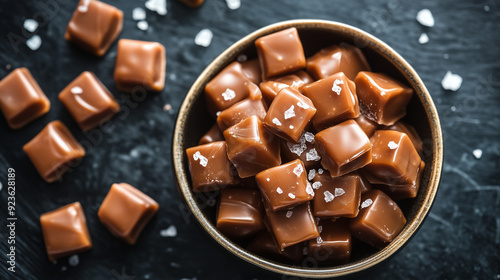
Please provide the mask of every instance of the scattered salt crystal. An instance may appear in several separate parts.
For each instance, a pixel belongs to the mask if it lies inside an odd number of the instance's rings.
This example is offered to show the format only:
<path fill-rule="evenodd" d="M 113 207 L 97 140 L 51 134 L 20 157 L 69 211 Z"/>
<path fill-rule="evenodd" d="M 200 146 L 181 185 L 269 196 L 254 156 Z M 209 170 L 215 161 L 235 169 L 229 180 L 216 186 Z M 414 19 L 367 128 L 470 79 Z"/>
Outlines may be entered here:
<path fill-rule="evenodd" d="M 293 125 L 289 125 L 290 130 L 291 129 L 294 129 L 294 126 Z"/>
<path fill-rule="evenodd" d="M 221 113 L 221 111 L 217 111 L 216 114 L 217 118 Z"/>
<path fill-rule="evenodd" d="M 279 187 L 278 186 L 276 190 L 278 194 L 282 194 L 283 192 L 283 190 Z"/>
<path fill-rule="evenodd" d="M 327 203 L 332 201 L 335 197 L 331 192 L 327 191 L 325 191 L 324 194 L 324 199 L 326 203 L 327 201 Z"/>
<path fill-rule="evenodd" d="M 321 236 L 318 236 L 316 240 L 318 244 L 324 243 L 323 242 L 323 238 L 322 240 Z"/>
<path fill-rule="evenodd" d="M 222 93 L 222 95 L 225 101 L 231 100 L 235 98 L 236 96 L 235 91 L 231 89 L 227 88 L 225 92 Z"/>
<path fill-rule="evenodd" d="M 399 145 L 393 141 L 391 141 L 388 143 L 388 147 L 392 150 L 395 149 L 399 147 Z"/>
<path fill-rule="evenodd" d="M 171 104 L 165 104 L 163 108 L 164 111 L 170 111 L 172 108 Z"/>
<path fill-rule="evenodd" d="M 482 157 L 483 151 L 480 149 L 476 149 L 472 152 L 474 156 L 478 159 L 480 159 Z"/>
<path fill-rule="evenodd" d="M 132 12 L 132 16 L 133 20 L 139 21 L 140 20 L 145 20 L 146 18 L 146 13 L 144 9 L 140 7 L 135 7 Z"/>
<path fill-rule="evenodd" d="M 490 7 L 487 5 L 484 6 L 484 11 L 488 12 L 489 10 L 490 12 Z"/>
<path fill-rule="evenodd" d="M 318 232 L 321 233 L 322 233 L 323 227 L 322 226 L 318 226 Z"/>
<path fill-rule="evenodd" d="M 276 125 L 279 126 L 283 125 L 282 124 L 277 118 L 273 118 L 272 122 Z"/>
<path fill-rule="evenodd" d="M 137 26 L 139 29 L 144 31 L 148 29 L 149 27 L 148 22 L 144 20 L 140 20 L 142 21 L 137 22 Z"/>
<path fill-rule="evenodd" d="M 170 225 L 169 227 L 160 231 L 160 236 L 165 237 L 175 237 L 177 234 L 177 230 L 175 226 L 174 225 Z"/>
<path fill-rule="evenodd" d="M 41 36 L 35 35 L 26 41 L 26 45 L 29 46 L 27 47 L 34 51 L 38 49 L 41 45 L 42 41 L 40 37 Z"/>
<path fill-rule="evenodd" d="M 226 3 L 229 9 L 234 10 L 235 10 L 241 7 L 241 1 L 239 0 L 226 0 Z"/>
<path fill-rule="evenodd" d="M 193 157 L 195 161 L 200 160 L 200 165 L 203 165 L 201 166 L 206 167 L 208 162 L 208 159 L 202 155 L 201 154 L 198 150 L 193 156 Z"/>
<path fill-rule="evenodd" d="M 70 256 L 68 260 L 68 262 L 70 266 L 77 266 L 79 263 L 79 256 L 75 254 L 75 255 Z"/>
<path fill-rule="evenodd" d="M 455 112 L 456 111 L 456 107 L 455 106 L 451 106 L 450 109 L 451 111 Z"/>
<path fill-rule="evenodd" d="M 288 195 L 291 199 L 295 199 L 295 195 L 292 193 L 288 193 Z"/>
<path fill-rule="evenodd" d="M 418 40 L 418 41 L 420 44 L 424 44 L 428 43 L 429 39 L 428 35 L 426 33 L 422 33 Z"/>
<path fill-rule="evenodd" d="M 310 151 L 306 153 L 306 161 L 319 161 L 321 158 L 318 154 L 315 148 L 313 148 L 309 150 Z"/>
<path fill-rule="evenodd" d="M 174 80 L 172 81 L 176 80 L 176 74 L 175 73 L 171 73 L 169 76 L 170 80 Z"/>
<path fill-rule="evenodd" d="M 3 185 L 0 181 L 0 192 L 2 190 L 3 186 Z"/>
<path fill-rule="evenodd" d="M 314 182 L 312 185 L 313 189 L 319 189 L 322 185 L 322 183 L 320 182 Z"/>
<path fill-rule="evenodd" d="M 361 207 L 362 209 L 368 207 L 373 203 L 372 199 L 369 198 L 367 199 L 366 200 L 362 202 Z"/>
<path fill-rule="evenodd" d="M 310 143 L 314 143 L 314 134 L 310 132 L 305 132 L 304 136 L 303 134 L 305 140 Z"/>
<path fill-rule="evenodd" d="M 337 197 L 341 196 L 345 194 L 345 192 L 343 188 L 335 188 L 335 197 Z"/>
<path fill-rule="evenodd" d="M 315 169 L 311 169 L 308 174 L 308 180 L 313 180 L 314 177 L 316 173 L 316 170 Z"/>
<path fill-rule="evenodd" d="M 443 58 L 445 59 L 449 59 L 449 54 L 445 53 L 444 55 L 443 53 Z"/>
<path fill-rule="evenodd" d="M 240 62 L 244 62 L 248 60 L 248 59 L 247 55 L 243 54 L 241 54 L 237 57 L 237 61 Z"/>
<path fill-rule="evenodd" d="M 9 64 L 8 63 L 5 67 L 6 70 L 10 70 L 12 66 Z"/>
<path fill-rule="evenodd" d="M 289 210 L 288 212 L 287 210 L 286 217 L 286 218 L 290 218 L 292 216 L 293 212 L 294 211 Z"/>
<path fill-rule="evenodd" d="M 442 81 L 441 84 L 444 89 L 447 90 L 457 91 L 461 86 L 463 80 L 462 77 L 456 74 L 454 74 L 450 71 L 448 71 Z"/>
<path fill-rule="evenodd" d="M 292 142 L 287 142 L 287 145 L 290 151 L 291 152 L 299 156 L 307 149 L 307 147 L 305 143 L 305 139 L 303 135 L 299 140 L 297 144 L 291 143 Z"/>
<path fill-rule="evenodd" d="M 266 182 L 267 180 L 269 183 L 270 179 L 271 178 L 266 178 Z"/>
<path fill-rule="evenodd" d="M 297 177 L 300 177 L 304 170 L 302 164 L 298 164 L 293 170 L 293 172 L 296 176 L 297 174 Z"/>
<path fill-rule="evenodd" d="M 434 18 L 430 10 L 426 9 L 425 9 L 418 11 L 416 18 L 419 23 L 425 26 L 429 27 L 433 27 L 435 23 Z"/>
<path fill-rule="evenodd" d="M 342 88 L 338 85 L 344 84 L 344 82 L 342 80 L 336 79 L 333 84 L 332 89 L 332 91 L 336 92 L 338 96 L 339 95 L 340 95 Z"/>
<path fill-rule="evenodd" d="M 150 279 L 151 278 L 151 274 L 149 273 L 144 275 L 144 279 Z"/>
<path fill-rule="evenodd" d="M 307 182 L 306 189 L 306 193 L 310 195 L 314 196 L 315 194 L 310 182 L 308 180 Z"/>
<path fill-rule="evenodd" d="M 303 255 L 308 255 L 309 253 L 308 246 L 304 246 L 303 249 Z"/>
<path fill-rule="evenodd" d="M 78 11 L 84 13 L 88 11 L 88 5 L 90 4 L 90 0 L 84 0 L 81 6 L 78 7 Z"/>
<path fill-rule="evenodd" d="M 167 13 L 167 5 L 166 0 L 148 0 L 147 2 L 146 0 L 145 7 L 148 9 L 152 11 L 156 11 L 159 15 L 166 15 Z"/>
<path fill-rule="evenodd" d="M 71 88 L 71 93 L 74 94 L 81 94 L 83 92 L 82 88 L 78 86 L 75 86 Z"/>
<path fill-rule="evenodd" d="M 23 26 L 26 30 L 30 32 L 34 32 L 38 27 L 39 26 L 38 22 L 32 19 L 26 19 L 23 24 Z"/>
<path fill-rule="evenodd" d="M 173 267 L 180 267 L 181 265 L 180 264 L 175 262 L 171 262 L 170 265 Z"/>
<path fill-rule="evenodd" d="M 284 112 L 284 116 L 285 120 L 291 118 L 295 116 L 294 107 L 294 105 L 291 105 L 291 107 L 289 109 Z"/>
<path fill-rule="evenodd" d="M 308 109 L 309 107 L 310 106 L 306 104 L 299 101 L 297 102 L 297 106 L 304 109 Z"/>
<path fill-rule="evenodd" d="M 213 32 L 208 29 L 203 29 L 196 35 L 195 40 L 195 44 L 200 46 L 207 47 L 210 45 L 213 37 Z"/>
<path fill-rule="evenodd" d="M 319 168 L 318 171 L 319 174 L 323 174 L 324 170 L 321 168 Z"/>

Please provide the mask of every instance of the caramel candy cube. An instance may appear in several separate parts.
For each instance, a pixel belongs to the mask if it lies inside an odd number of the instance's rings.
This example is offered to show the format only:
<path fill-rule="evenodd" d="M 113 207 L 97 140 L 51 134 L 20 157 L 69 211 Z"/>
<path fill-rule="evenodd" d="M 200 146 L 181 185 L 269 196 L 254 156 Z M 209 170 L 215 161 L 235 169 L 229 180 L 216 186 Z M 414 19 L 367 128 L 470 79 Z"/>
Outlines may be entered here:
<path fill-rule="evenodd" d="M 85 154 L 84 150 L 64 124 L 59 121 L 53 121 L 46 125 L 33 139 L 23 146 L 23 149 L 30 159 L 40 175 L 46 182 L 51 183 L 60 179 L 65 172 L 69 170 L 71 164 L 81 159 Z"/>
<path fill-rule="evenodd" d="M 413 90 L 385 74 L 381 73 L 365 72 L 363 71 L 358 74 L 354 81 L 356 85 L 357 95 L 359 99 L 361 112 L 370 119 L 380 124 L 388 126 L 393 124 L 406 115 L 406 108 L 413 94 Z"/>
<path fill-rule="evenodd" d="M 0 108 L 4 115 L 10 128 L 14 129 L 18 129 L 23 127 L 30 122 L 48 112 L 50 108 L 50 102 L 37 83 L 27 68 L 17 68 L 0 81 Z"/>
<path fill-rule="evenodd" d="M 246 83 L 251 81 L 243 72 L 241 64 L 237 62 L 233 62 L 227 66 L 214 77 L 205 87 L 205 98 L 208 110 L 211 116 L 215 117 L 218 111 L 222 111 L 230 107 L 236 103 L 244 99 L 248 96 L 248 90 Z"/>
<path fill-rule="evenodd" d="M 101 205 L 98 211 L 98 216 L 102 224 L 115 236 L 123 240 L 129 244 L 135 244 L 139 235 L 150 220 L 157 211 L 159 207 L 158 203 L 151 198 L 129 184 L 122 183 L 112 185 L 110 190 Z"/>
<path fill-rule="evenodd" d="M 123 23 L 123 12 L 115 7 L 100 1 L 92 0 L 80 0 L 80 1 L 71 18 L 68 24 L 65 35 L 66 40 L 71 42 L 83 49 L 97 56 L 103 56 L 121 32 Z"/>
<path fill-rule="evenodd" d="M 214 191 L 229 186 L 234 186 L 239 183 L 238 178 L 233 166 L 227 156 L 226 141 L 220 141 L 189 148 L 186 150 L 192 182 L 194 192 Z"/>
<path fill-rule="evenodd" d="M 305 67 L 306 63 L 303 48 L 296 28 L 293 27 L 264 36 L 256 40 L 255 44 L 262 70 L 263 77 L 267 79 L 271 77 L 293 72 Z"/>
<path fill-rule="evenodd" d="M 166 55 L 164 46 L 160 43 L 125 39 L 121 39 L 118 43 L 118 47 L 114 75 L 114 79 L 117 87 L 120 91 L 132 93 L 140 89 L 148 91 L 160 91 L 164 89 L 165 79 Z"/>
<path fill-rule="evenodd" d="M 246 77 L 253 83 L 258 85 L 258 84 L 262 82 L 262 78 L 261 67 L 258 59 L 254 59 L 242 62 L 241 63 L 242 70 Z"/>
<path fill-rule="evenodd" d="M 322 174 L 316 174 L 312 186 L 316 194 L 313 201 L 313 214 L 317 217 L 345 217 L 352 218 L 357 216 L 359 209 L 361 194 L 361 180 L 359 176 L 355 174 L 349 174 L 332 178 L 329 174 L 326 173 Z"/>
<path fill-rule="evenodd" d="M 257 116 L 252 116 L 225 130 L 224 135 L 226 140 L 228 149 L 228 158 L 234 165 L 238 171 L 239 177 L 244 178 L 253 176 L 264 170 L 281 164 L 279 138 L 266 129 L 260 120 Z"/>
<path fill-rule="evenodd" d="M 349 225 L 352 235 L 360 240 L 380 249 L 384 247 L 393 240 L 401 231 L 406 223 L 405 217 L 398 205 L 388 196 L 379 190 L 371 190 L 362 196 L 361 202 L 360 211 L 357 217 L 351 220 Z"/>
<path fill-rule="evenodd" d="M 358 124 L 353 120 L 349 120 L 324 130 L 315 135 L 315 146 L 318 153 L 322 159 L 321 163 L 324 168 L 328 169 L 332 177 L 340 176 L 356 170 L 366 165 L 372 161 L 372 149 L 370 140 Z"/>
<path fill-rule="evenodd" d="M 371 163 L 366 166 L 363 171 L 368 180 L 373 184 L 402 185 L 415 185 L 421 160 L 409 137 L 404 133 L 388 130 L 380 130 L 375 132 L 371 139 L 372 147 L 372 154 L 373 158 Z"/>
<path fill-rule="evenodd" d="M 413 126 L 410 125 L 402 121 L 399 121 L 394 124 L 390 126 L 381 128 L 381 129 L 398 131 L 407 134 L 413 144 L 419 155 L 423 155 L 423 142 L 419 135 Z"/>
<path fill-rule="evenodd" d="M 272 233 L 267 230 L 263 230 L 251 241 L 247 247 L 247 250 L 254 253 L 259 256 L 260 256 L 277 261 L 288 263 L 286 262 L 299 263 L 303 258 L 303 245 L 300 243 L 290 246 L 281 250 L 277 244 L 275 238 Z"/>
<path fill-rule="evenodd" d="M 345 76 L 343 72 L 341 72 L 328 77 L 305 86 L 302 89 L 305 95 L 310 98 L 317 110 L 317 112 L 312 121 L 315 129 L 319 131 L 349 119 L 358 117 L 360 113 L 357 96 L 356 95 L 356 87 L 354 83 Z"/>
<path fill-rule="evenodd" d="M 299 142 L 295 143 L 284 140 L 281 141 L 281 157 L 283 162 L 289 162 L 294 160 L 299 159 L 303 162 L 307 170 L 320 166 L 320 162 L 321 158 L 318 154 L 315 148 L 314 143 L 314 135 L 310 132 L 306 132 L 299 138 Z"/>
<path fill-rule="evenodd" d="M 283 76 L 275 79 L 271 81 L 271 80 L 260 83 L 259 88 L 261 89 L 265 102 L 270 105 L 274 99 L 283 88 L 291 87 L 298 91 L 305 83 L 301 78 L 295 75 L 291 74 L 289 75 Z"/>
<path fill-rule="evenodd" d="M 306 62 L 306 70 L 317 80 L 323 79 L 339 72 L 343 72 L 350 80 L 354 80 L 357 74 L 361 71 L 371 71 L 368 63 L 364 55 L 359 48 L 345 44 L 341 46 L 332 46 L 321 50 L 314 55 L 308 58 Z"/>
<path fill-rule="evenodd" d="M 318 224 L 318 228 L 321 235 L 315 239 L 311 239 L 308 243 L 309 255 L 321 263 L 346 264 L 349 260 L 351 255 L 352 241 L 351 233 L 350 233 L 347 220 L 341 219 L 334 221 L 327 219 L 322 219 Z"/>
<path fill-rule="evenodd" d="M 375 122 L 369 119 L 362 114 L 360 114 L 358 118 L 355 119 L 355 120 L 365 133 L 370 138 L 379 127 L 379 125 Z"/>
<path fill-rule="evenodd" d="M 41 227 L 48 256 L 50 261 L 63 257 L 86 251 L 92 248 L 92 244 L 83 210 L 79 201 L 40 215 L 40 219 Z"/>
<path fill-rule="evenodd" d="M 59 99 L 69 111 L 80 127 L 84 130 L 89 130 L 110 119 L 113 115 L 119 111 L 119 105 L 109 91 L 92 72 L 85 71 L 68 85 L 59 95 Z"/>
<path fill-rule="evenodd" d="M 264 122 L 265 126 L 283 139 L 297 143 L 300 138 L 308 126 L 310 121 L 316 113 L 316 109 L 313 104 L 308 98 L 291 88 L 283 88 L 273 101 L 268 111 Z"/>
<path fill-rule="evenodd" d="M 222 233 L 230 238 L 239 239 L 248 237 L 253 235 L 264 228 L 263 218 L 264 214 L 264 210 L 261 204 L 261 197 L 258 190 L 246 189 L 228 188 L 221 191 L 220 203 L 217 215 L 217 219 L 216 226 Z"/>
<path fill-rule="evenodd" d="M 401 185 L 396 186 L 384 185 L 380 184 L 374 185 L 374 188 L 381 190 L 385 193 L 395 201 L 398 201 L 403 199 L 412 198 L 416 197 L 419 189 L 421 178 L 425 165 L 426 164 L 422 161 L 420 165 L 415 184 Z"/>
<path fill-rule="evenodd" d="M 215 123 L 200 139 L 198 145 L 201 145 L 219 141 L 224 141 L 224 138 L 222 133 L 217 123 Z"/>
<path fill-rule="evenodd" d="M 301 160 L 295 160 L 294 161 L 275 167 L 263 171 L 257 174 L 255 178 L 264 198 L 272 209 L 274 211 L 291 207 L 309 201 L 313 199 L 314 193 L 312 188 L 307 179 L 307 172 Z"/>

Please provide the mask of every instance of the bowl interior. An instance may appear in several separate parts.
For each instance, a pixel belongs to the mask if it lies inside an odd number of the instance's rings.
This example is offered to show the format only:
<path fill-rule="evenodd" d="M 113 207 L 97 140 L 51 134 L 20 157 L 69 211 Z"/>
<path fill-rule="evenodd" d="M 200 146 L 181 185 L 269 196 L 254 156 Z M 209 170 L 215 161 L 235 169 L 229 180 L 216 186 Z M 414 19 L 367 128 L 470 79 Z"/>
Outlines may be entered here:
<path fill-rule="evenodd" d="M 193 85 L 180 109 L 173 138 L 173 158 L 176 178 L 181 195 L 197 220 L 208 233 L 220 244 L 238 256 L 257 265 L 276 272 L 309 277 L 328 277 L 342 275 L 362 270 L 383 261 L 405 244 L 418 228 L 428 212 L 436 193 L 441 172 L 442 156 L 442 141 L 441 130 L 437 113 L 431 98 L 422 82 L 411 66 L 388 46 L 374 37 L 358 29 L 340 23 L 311 20 L 296 20 L 276 24 L 260 29 L 237 42 L 218 57 L 208 66 Z M 223 236 L 215 227 L 216 206 L 214 203 L 217 193 L 194 194 L 191 190 L 191 183 L 185 151 L 188 147 L 196 146 L 200 138 L 215 122 L 206 111 L 203 91 L 204 87 L 216 74 L 243 53 L 250 59 L 257 57 L 253 42 L 259 37 L 293 26 L 297 28 L 307 58 L 322 48 L 337 44 L 348 44 L 356 46 L 362 50 L 374 72 L 384 72 L 413 88 L 415 93 L 408 106 L 407 114 L 403 120 L 415 127 L 423 141 L 425 150 L 423 158 L 426 164 L 418 195 L 415 199 L 404 200 L 399 203 L 407 219 L 407 224 L 398 237 L 386 247 L 379 251 L 358 242 L 353 243 L 351 261 L 345 265 L 329 267 L 303 267 L 270 261 L 246 251 L 243 244 L 237 244 Z"/>

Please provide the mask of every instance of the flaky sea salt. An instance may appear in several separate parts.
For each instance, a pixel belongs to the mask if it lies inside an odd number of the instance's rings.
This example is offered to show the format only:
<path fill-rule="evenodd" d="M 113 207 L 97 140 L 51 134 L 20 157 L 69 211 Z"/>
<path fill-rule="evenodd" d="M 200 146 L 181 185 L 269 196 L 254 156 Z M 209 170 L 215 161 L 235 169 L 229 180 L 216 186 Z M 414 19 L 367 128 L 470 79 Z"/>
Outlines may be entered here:
<path fill-rule="evenodd" d="M 322 240 L 321 236 L 318 236 L 316 240 L 318 244 L 324 243 L 323 242 L 323 238 Z"/>
<path fill-rule="evenodd" d="M 294 107 L 294 105 L 290 105 L 292 106 L 287 110 L 284 112 L 284 116 L 285 120 L 288 119 L 289 119 L 295 116 Z"/>
<path fill-rule="evenodd" d="M 3 186 L 3 185 L 0 181 L 0 192 L 2 190 Z"/>
<path fill-rule="evenodd" d="M 416 18 L 419 23 L 425 26 L 429 27 L 433 27 L 435 23 L 434 17 L 433 16 L 430 10 L 426 9 L 421 9 L 417 14 Z"/>
<path fill-rule="evenodd" d="M 286 217 L 286 218 L 290 218 L 292 216 L 293 212 L 294 211 L 289 210 L 288 212 L 287 210 Z"/>
<path fill-rule="evenodd" d="M 79 263 L 79 256 L 75 254 L 76 255 L 73 255 L 68 258 L 68 262 L 70 266 L 77 266 Z"/>
<path fill-rule="evenodd" d="M 164 111 L 170 111 L 172 109 L 172 105 L 170 104 L 165 104 L 163 108 Z"/>
<path fill-rule="evenodd" d="M 310 132 L 305 132 L 303 136 L 305 140 L 306 141 L 310 143 L 314 143 L 314 134 L 313 134 Z"/>
<path fill-rule="evenodd" d="M 304 170 L 302 164 L 298 164 L 293 170 L 293 173 L 298 177 L 300 177 Z"/>
<path fill-rule="evenodd" d="M 389 141 L 388 146 L 391 150 L 395 149 L 399 147 L 399 145 L 393 141 Z"/>
<path fill-rule="evenodd" d="M 139 21 L 140 20 L 145 20 L 146 18 L 146 13 L 144 9 L 140 7 L 135 7 L 132 12 L 132 16 L 133 20 Z"/>
<path fill-rule="evenodd" d="M 167 5 L 166 0 L 148 0 L 147 2 L 146 0 L 145 7 L 150 10 L 156 12 L 160 15 L 166 15 L 167 13 Z"/>
<path fill-rule="evenodd" d="M 305 139 L 303 135 L 299 140 L 297 144 L 291 143 L 292 142 L 287 142 L 287 145 L 290 151 L 291 152 L 299 156 L 301 156 L 303 152 L 307 149 L 307 147 L 305 143 Z"/>
<path fill-rule="evenodd" d="M 41 37 L 37 35 L 33 35 L 31 38 L 26 41 L 26 45 L 29 46 L 27 47 L 34 51 L 40 48 L 42 42 Z"/>
<path fill-rule="evenodd" d="M 315 193 L 312 187 L 310 182 L 308 180 L 307 182 L 306 189 L 306 193 L 313 196 L 315 195 Z"/>
<path fill-rule="evenodd" d="M 367 199 L 361 203 L 361 209 L 368 207 L 373 203 L 372 199 L 369 198 Z"/>
<path fill-rule="evenodd" d="M 294 126 L 293 125 L 289 125 L 289 129 L 294 129 Z"/>
<path fill-rule="evenodd" d="M 314 169 L 310 169 L 312 170 L 309 170 L 308 176 L 308 180 L 313 180 L 314 177 L 316 173 L 316 170 Z"/>
<path fill-rule="evenodd" d="M 276 190 L 278 194 L 282 194 L 283 192 L 283 190 L 279 187 L 278 186 Z"/>
<path fill-rule="evenodd" d="M 321 168 L 318 169 L 318 174 L 323 174 L 324 170 Z"/>
<path fill-rule="evenodd" d="M 484 11 L 488 12 L 489 10 L 490 12 L 490 7 L 487 5 L 484 6 Z M 499 278 L 500 280 L 500 277 Z"/>
<path fill-rule="evenodd" d="M 428 35 L 426 33 L 422 33 L 418 40 L 418 41 L 420 44 L 424 44 L 428 43 L 429 39 Z"/>
<path fill-rule="evenodd" d="M 169 227 L 160 231 L 160 236 L 165 237 L 175 237 L 177 234 L 177 230 L 175 226 L 174 225 L 170 225 Z"/>
<path fill-rule="evenodd" d="M 319 161 L 321 158 L 318 154 L 315 148 L 311 148 L 306 154 L 306 161 Z"/>
<path fill-rule="evenodd" d="M 34 32 L 38 27 L 39 26 L 38 22 L 32 19 L 26 19 L 23 24 L 23 26 L 26 30 L 30 32 Z"/>
<path fill-rule="evenodd" d="M 322 233 L 323 227 L 322 226 L 318 226 L 318 232 L 321 233 Z"/>
<path fill-rule="evenodd" d="M 291 199 L 295 199 L 295 195 L 292 193 L 288 193 L 288 195 Z"/>
<path fill-rule="evenodd" d="M 461 86 L 463 80 L 462 77 L 456 74 L 454 74 L 450 71 L 447 71 L 447 72 L 441 83 L 442 87 L 446 90 L 448 90 L 457 91 Z"/>
<path fill-rule="evenodd" d="M 90 0 L 84 0 L 82 4 L 83 5 L 78 6 L 78 11 L 84 13 L 88 11 L 88 7 L 90 3 Z"/>
<path fill-rule="evenodd" d="M 203 29 L 196 35 L 195 40 L 195 44 L 201 46 L 206 47 L 210 46 L 211 42 L 213 38 L 213 34 L 211 30 L 207 29 Z"/>
<path fill-rule="evenodd" d="M 297 106 L 304 109 L 308 109 L 309 107 L 310 106 L 300 101 L 298 101 L 297 104 Z"/>
<path fill-rule="evenodd" d="M 137 26 L 139 29 L 144 31 L 148 29 L 149 27 L 149 25 L 147 21 L 143 20 L 142 20 L 138 22 L 137 21 Z"/>
<path fill-rule="evenodd" d="M 243 54 L 241 54 L 237 57 L 237 61 L 240 62 L 244 62 L 248 60 L 248 59 L 247 55 Z"/>
<path fill-rule="evenodd" d="M 328 202 L 326 203 L 333 201 L 333 199 L 336 197 L 329 191 L 325 191 L 324 194 L 324 198 L 325 202 Z"/>
<path fill-rule="evenodd" d="M 342 89 L 339 85 L 343 84 L 345 83 L 341 80 L 337 79 L 334 82 L 332 87 L 332 91 L 333 91 L 338 95 L 340 95 Z"/>
<path fill-rule="evenodd" d="M 472 152 L 474 156 L 478 159 L 480 159 L 482 157 L 483 151 L 480 149 L 474 149 L 476 150 L 472 150 L 474 151 Z"/>
<path fill-rule="evenodd" d="M 269 183 L 270 179 L 271 178 L 266 178 L 266 182 L 267 180 Z"/>
<path fill-rule="evenodd" d="M 273 118 L 272 122 L 276 125 L 279 126 L 283 125 L 282 124 L 277 118 Z"/>
<path fill-rule="evenodd" d="M 81 94 L 83 92 L 82 88 L 78 86 L 75 86 L 70 89 L 72 90 L 70 90 L 72 94 Z"/>
<path fill-rule="evenodd" d="M 231 89 L 227 88 L 225 92 L 222 93 L 222 95 L 225 101 L 228 101 L 234 99 L 236 96 L 235 91 Z"/>
<path fill-rule="evenodd" d="M 226 0 L 226 3 L 229 9 L 234 10 L 239 9 L 241 6 L 241 1 L 239 0 Z"/>
<path fill-rule="evenodd" d="M 322 185 L 322 183 L 320 182 L 314 182 L 312 185 L 313 189 L 319 189 Z"/>
<path fill-rule="evenodd" d="M 335 197 L 337 197 L 341 196 L 345 194 L 345 192 L 343 188 L 335 188 Z"/>
<path fill-rule="evenodd" d="M 201 154 L 198 150 L 193 156 L 193 157 L 195 161 L 199 160 L 201 166 L 206 167 L 208 162 L 208 159 L 202 155 Z"/>

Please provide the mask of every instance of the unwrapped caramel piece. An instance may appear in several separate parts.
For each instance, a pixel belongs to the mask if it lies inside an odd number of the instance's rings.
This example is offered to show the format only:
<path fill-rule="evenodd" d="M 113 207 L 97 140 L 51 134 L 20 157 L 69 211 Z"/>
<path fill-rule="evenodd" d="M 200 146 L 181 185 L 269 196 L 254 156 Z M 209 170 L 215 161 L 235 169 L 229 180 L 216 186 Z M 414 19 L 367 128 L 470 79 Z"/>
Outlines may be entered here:
<path fill-rule="evenodd" d="M 251 177 L 264 170 L 281 164 L 280 151 L 280 139 L 271 132 L 267 130 L 257 116 L 252 116 L 225 130 L 224 135 L 226 140 L 228 149 L 228 158 L 235 166 L 241 178 Z"/>
<path fill-rule="evenodd" d="M 41 227 L 49 260 L 54 261 L 52 260 L 86 251 L 92 248 L 92 244 L 83 210 L 79 201 L 40 215 L 40 219 Z"/>
<path fill-rule="evenodd" d="M 306 63 L 303 48 L 296 28 L 294 27 L 280 31 L 261 37 L 255 41 L 255 43 L 264 79 L 293 72 L 305 67 Z"/>
<path fill-rule="evenodd" d="M 33 139 L 23 146 L 23 150 L 28 156 L 42 178 L 49 183 L 59 180 L 65 172 L 69 170 L 71 164 L 79 160 L 85 155 L 85 151 L 64 124 L 59 121 L 53 121 L 46 125 Z"/>
<path fill-rule="evenodd" d="M 392 130 L 401 132 L 406 133 L 412 142 L 419 155 L 423 156 L 423 142 L 419 135 L 413 126 L 410 125 L 402 121 L 399 121 L 394 124 L 390 126 L 386 127 L 382 127 L 381 129 L 388 130 Z"/>
<path fill-rule="evenodd" d="M 316 194 L 313 201 L 313 214 L 317 217 L 345 217 L 352 218 L 357 216 L 359 209 L 361 194 L 361 180 L 359 176 L 355 174 L 349 174 L 332 178 L 327 172 L 320 174 L 316 173 L 312 185 Z"/>
<path fill-rule="evenodd" d="M 309 256 L 313 257 L 316 260 L 321 263 L 328 264 L 344 264 L 348 262 L 351 256 L 352 240 L 348 225 L 348 220 L 344 219 L 340 219 L 332 222 L 330 219 L 321 219 L 318 224 L 318 228 L 321 228 L 319 238 L 309 240 L 308 245 Z"/>
<path fill-rule="evenodd" d="M 370 138 L 379 127 L 379 125 L 375 122 L 369 119 L 362 114 L 360 114 L 358 118 L 355 119 L 355 120 L 365 133 Z"/>
<path fill-rule="evenodd" d="M 296 75 L 290 74 L 282 77 L 267 81 L 260 83 L 259 87 L 262 92 L 263 98 L 266 104 L 270 105 L 274 99 L 283 88 L 291 87 L 296 90 L 299 90 L 305 83 L 301 78 Z"/>
<path fill-rule="evenodd" d="M 388 196 L 379 190 L 372 190 L 362 195 L 359 215 L 350 221 L 350 228 L 352 235 L 360 240 L 380 249 L 392 241 L 401 231 L 406 223 L 404 215 L 398 205 Z"/>
<path fill-rule="evenodd" d="M 115 236 L 130 244 L 135 244 L 138 237 L 146 225 L 157 211 L 159 207 L 158 203 L 148 196 L 132 186 L 126 183 L 112 184 L 110 190 L 101 205 L 98 211 L 98 216 L 102 224 Z"/>
<path fill-rule="evenodd" d="M 18 129 L 23 127 L 27 124 L 49 111 L 50 107 L 50 102 L 37 83 L 27 68 L 17 68 L 0 81 L 0 108 L 4 115 L 9 126 L 13 129 Z"/>
<path fill-rule="evenodd" d="M 263 230 L 251 241 L 247 247 L 247 250 L 256 254 L 263 257 L 282 262 L 286 262 L 299 263 L 303 258 L 303 245 L 300 243 L 288 247 L 282 250 L 280 248 L 277 244 L 274 235 L 267 230 Z"/>
<path fill-rule="evenodd" d="M 234 168 L 227 156 L 226 141 L 220 141 L 189 148 L 186 152 L 188 158 L 189 168 L 191 175 L 193 192 L 213 191 L 229 186 L 236 186 L 239 182 L 238 177 Z"/>
<path fill-rule="evenodd" d="M 200 139 L 198 145 L 201 145 L 219 141 L 224 141 L 224 138 L 222 133 L 217 123 L 215 123 Z"/>
<path fill-rule="evenodd" d="M 109 91 L 92 72 L 85 71 L 74 80 L 65 88 L 61 92 L 59 95 L 59 99 L 69 111 L 80 127 L 84 130 L 89 130 L 101 124 L 112 117 L 116 113 L 119 111 L 119 105 Z"/>
<path fill-rule="evenodd" d="M 422 161 L 420 165 L 415 184 L 401 185 L 394 186 L 379 184 L 372 186 L 377 189 L 381 190 L 394 200 L 397 201 L 408 198 L 415 198 L 417 195 L 421 181 L 421 176 L 425 167 L 425 163 Z"/>
<path fill-rule="evenodd" d="M 81 48 L 98 56 L 103 56 L 121 32 L 123 23 L 123 12 L 115 7 L 100 1 L 92 0 L 80 0 L 67 27 L 65 35 L 66 40 L 70 41 Z"/>
<path fill-rule="evenodd" d="M 360 105 L 360 110 L 366 117 L 380 124 L 388 126 L 393 124 L 406 115 L 406 108 L 413 94 L 413 90 L 405 85 L 399 82 L 385 74 L 381 73 L 366 72 L 362 71 L 355 77 L 356 90 Z"/>

